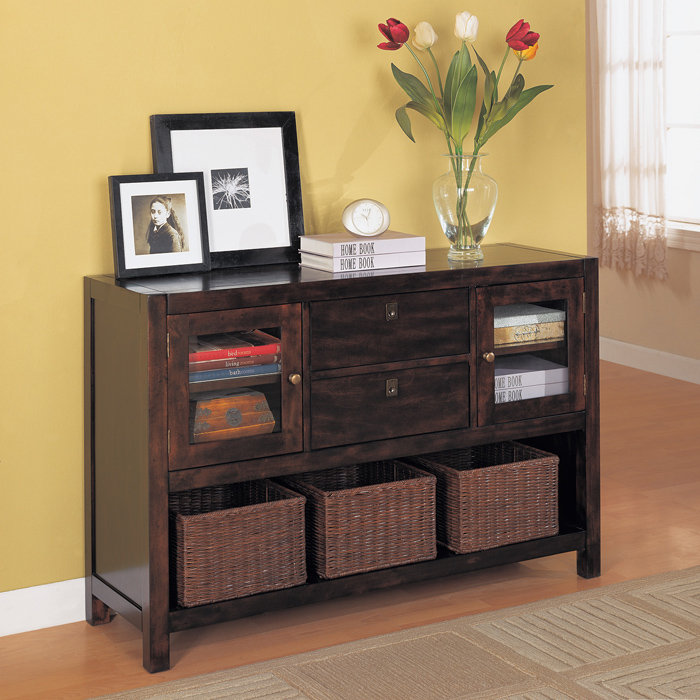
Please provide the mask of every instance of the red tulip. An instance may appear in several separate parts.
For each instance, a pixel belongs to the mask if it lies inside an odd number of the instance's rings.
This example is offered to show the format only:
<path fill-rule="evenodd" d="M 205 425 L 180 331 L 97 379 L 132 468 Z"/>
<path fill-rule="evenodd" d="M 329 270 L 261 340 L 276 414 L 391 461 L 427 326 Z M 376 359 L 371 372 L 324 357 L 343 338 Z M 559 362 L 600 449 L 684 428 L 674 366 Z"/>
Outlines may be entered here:
<path fill-rule="evenodd" d="M 509 47 L 517 51 L 523 51 L 536 44 L 539 39 L 540 34 L 530 31 L 530 24 L 521 19 L 509 30 L 506 37 L 506 41 Z"/>
<path fill-rule="evenodd" d="M 397 50 L 409 39 L 409 30 L 406 25 L 394 18 L 388 18 L 386 24 L 379 23 L 378 27 L 380 31 L 388 41 L 378 44 L 378 48 L 385 50 Z"/>

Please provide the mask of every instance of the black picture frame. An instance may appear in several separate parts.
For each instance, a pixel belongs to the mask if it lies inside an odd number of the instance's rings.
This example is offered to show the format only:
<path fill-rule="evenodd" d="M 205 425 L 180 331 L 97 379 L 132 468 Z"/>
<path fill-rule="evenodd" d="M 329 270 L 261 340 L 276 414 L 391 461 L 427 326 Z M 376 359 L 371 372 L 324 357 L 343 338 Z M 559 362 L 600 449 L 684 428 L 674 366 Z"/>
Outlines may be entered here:
<path fill-rule="evenodd" d="M 115 277 L 121 279 L 191 272 L 205 272 L 211 268 L 208 240 L 204 182 L 202 172 L 174 173 L 112 176 L 108 177 L 112 227 Z M 167 215 L 167 229 L 154 229 L 152 210 Z"/>
<path fill-rule="evenodd" d="M 215 113 L 151 116 L 151 133 L 154 170 L 158 173 L 201 170 L 204 174 L 211 259 L 212 268 L 220 268 L 299 262 L 299 238 L 304 232 L 301 186 L 295 112 L 280 112 Z M 245 177 L 244 186 L 238 187 L 234 180 Z M 236 196 L 240 191 L 243 201 L 237 207 Z M 214 200 L 217 192 L 223 192 L 223 199 Z"/>

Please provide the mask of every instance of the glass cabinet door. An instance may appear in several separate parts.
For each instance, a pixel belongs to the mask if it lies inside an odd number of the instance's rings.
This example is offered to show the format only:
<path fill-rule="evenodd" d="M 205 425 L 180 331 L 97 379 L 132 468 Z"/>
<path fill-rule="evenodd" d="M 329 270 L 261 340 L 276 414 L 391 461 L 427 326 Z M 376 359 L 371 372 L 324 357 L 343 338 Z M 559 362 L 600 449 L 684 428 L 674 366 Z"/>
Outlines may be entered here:
<path fill-rule="evenodd" d="M 169 459 L 171 468 L 206 465 L 298 451 L 302 448 L 301 392 L 300 304 L 286 305 L 170 317 L 168 322 L 169 346 L 168 371 L 169 430 Z"/>
<path fill-rule="evenodd" d="M 477 305 L 479 324 L 477 343 L 478 405 L 478 424 L 484 425 L 582 410 L 585 406 L 584 388 L 583 281 L 577 278 L 539 283 L 503 285 L 477 289 Z"/>

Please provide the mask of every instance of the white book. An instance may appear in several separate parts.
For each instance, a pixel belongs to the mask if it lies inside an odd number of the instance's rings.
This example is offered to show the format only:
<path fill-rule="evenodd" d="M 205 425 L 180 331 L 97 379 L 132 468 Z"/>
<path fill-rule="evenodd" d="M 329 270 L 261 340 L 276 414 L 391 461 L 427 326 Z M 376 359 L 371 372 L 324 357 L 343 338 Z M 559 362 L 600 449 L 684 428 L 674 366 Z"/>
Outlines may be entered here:
<path fill-rule="evenodd" d="M 379 269 L 425 265 L 426 259 L 426 254 L 424 250 L 398 253 L 337 258 L 318 255 L 302 252 L 300 265 L 335 273 L 340 272 L 353 272 Z"/>
<path fill-rule="evenodd" d="M 519 354 L 515 355 L 496 357 L 494 370 L 496 390 L 513 389 L 528 386 L 560 382 L 568 382 L 568 368 L 564 366 L 532 354 Z"/>
<path fill-rule="evenodd" d="M 560 394 L 568 393 L 568 381 L 564 382 L 556 382 L 531 386 L 526 386 L 514 389 L 495 390 L 495 403 L 498 404 Z"/>
<path fill-rule="evenodd" d="M 419 266 L 384 268 L 369 270 L 331 273 L 306 266 L 300 266 L 300 272 L 299 279 L 301 282 L 322 280 L 327 278 L 330 273 L 334 279 L 351 279 L 375 277 L 402 274 L 413 274 L 421 271 L 425 271 L 425 266 Z"/>
<path fill-rule="evenodd" d="M 426 247 L 425 237 L 412 235 L 394 231 L 387 231 L 377 236 L 364 238 L 347 233 L 334 233 L 314 235 L 304 235 L 299 238 L 301 251 L 329 257 L 345 257 L 373 255 L 414 251 L 425 251 Z"/>

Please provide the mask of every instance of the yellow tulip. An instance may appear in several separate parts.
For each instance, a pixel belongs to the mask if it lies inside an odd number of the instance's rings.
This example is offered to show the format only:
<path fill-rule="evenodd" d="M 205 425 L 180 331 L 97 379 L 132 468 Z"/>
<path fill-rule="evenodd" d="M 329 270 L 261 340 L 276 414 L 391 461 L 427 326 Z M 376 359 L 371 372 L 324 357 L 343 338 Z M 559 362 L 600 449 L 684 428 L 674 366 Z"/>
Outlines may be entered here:
<path fill-rule="evenodd" d="M 535 44 L 521 51 L 512 50 L 517 58 L 525 61 L 530 60 L 535 57 L 538 49 L 539 44 L 537 41 Z"/>

